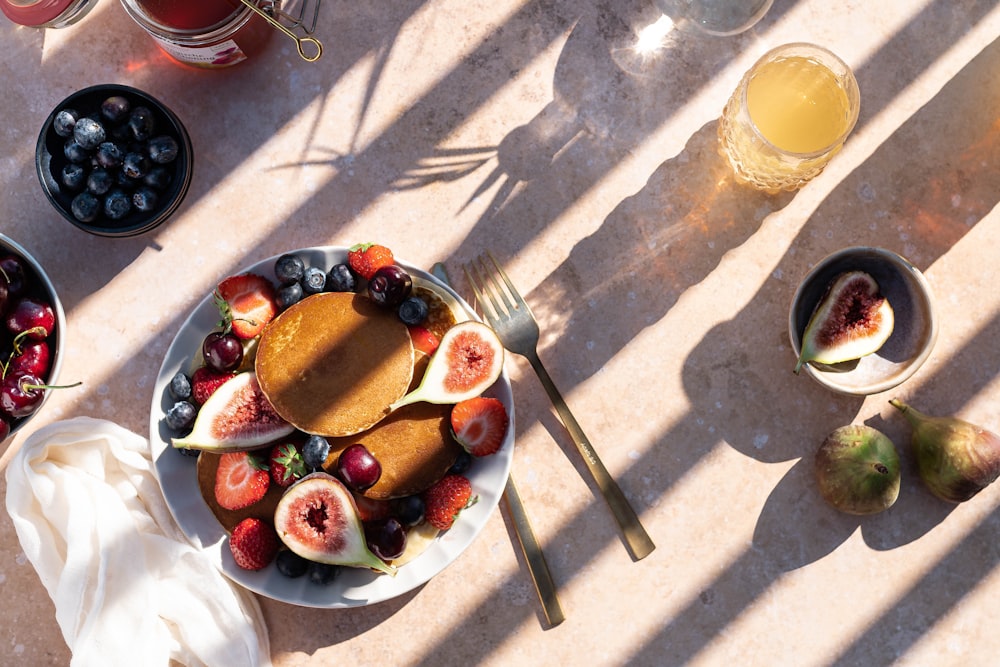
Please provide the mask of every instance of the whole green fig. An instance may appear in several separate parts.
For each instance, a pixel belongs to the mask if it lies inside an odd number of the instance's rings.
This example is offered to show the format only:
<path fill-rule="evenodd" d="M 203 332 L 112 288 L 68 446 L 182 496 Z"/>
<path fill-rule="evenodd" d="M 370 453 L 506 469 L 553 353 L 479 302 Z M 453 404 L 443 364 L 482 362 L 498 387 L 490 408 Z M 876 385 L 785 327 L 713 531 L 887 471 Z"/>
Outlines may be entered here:
<path fill-rule="evenodd" d="M 892 506 L 897 499 L 900 487 L 900 464 L 895 446 L 887 436 L 872 427 L 865 425 L 848 425 L 836 429 L 828 435 L 817 451 L 815 458 L 815 475 L 821 495 L 830 505 L 843 512 L 856 515 L 866 515 L 878 513 Z"/>
<path fill-rule="evenodd" d="M 1000 476 L 1000 436 L 978 426 L 954 417 L 935 417 L 922 414 L 899 399 L 891 399 L 889 403 L 900 410 L 913 427 L 912 442 L 920 477 L 935 496 L 947 501 L 958 503 L 968 500 Z"/>

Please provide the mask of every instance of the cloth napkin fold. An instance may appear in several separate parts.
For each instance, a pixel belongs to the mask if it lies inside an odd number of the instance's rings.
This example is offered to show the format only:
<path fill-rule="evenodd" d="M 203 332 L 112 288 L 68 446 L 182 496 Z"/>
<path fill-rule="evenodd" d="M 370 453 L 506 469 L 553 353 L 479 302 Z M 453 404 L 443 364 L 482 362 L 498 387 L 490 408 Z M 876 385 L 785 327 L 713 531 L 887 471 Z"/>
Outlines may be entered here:
<path fill-rule="evenodd" d="M 268 631 L 254 595 L 228 580 L 212 563 L 208 556 L 191 545 L 172 519 L 153 470 L 148 440 L 108 421 L 80 417 L 48 425 L 29 436 L 12 459 L 6 473 L 6 504 L 21 545 L 56 607 L 56 620 L 73 654 L 72 666 L 166 665 L 173 664 L 213 667 L 270 667 Z"/>

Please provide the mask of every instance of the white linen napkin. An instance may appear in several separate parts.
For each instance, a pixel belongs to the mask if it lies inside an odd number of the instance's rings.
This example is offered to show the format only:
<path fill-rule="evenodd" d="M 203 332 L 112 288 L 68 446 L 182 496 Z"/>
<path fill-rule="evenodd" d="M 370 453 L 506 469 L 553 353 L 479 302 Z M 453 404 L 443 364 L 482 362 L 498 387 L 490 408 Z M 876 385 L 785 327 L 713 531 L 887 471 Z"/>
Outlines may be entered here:
<path fill-rule="evenodd" d="M 212 667 L 270 667 L 268 631 L 254 595 L 228 580 L 205 555 L 189 543 L 170 515 L 153 469 L 148 440 L 108 421 L 82 417 L 49 424 L 28 437 L 11 461 L 6 473 L 6 504 L 21 545 L 56 606 L 56 619 L 72 654 L 73 667 L 177 664 Z"/>

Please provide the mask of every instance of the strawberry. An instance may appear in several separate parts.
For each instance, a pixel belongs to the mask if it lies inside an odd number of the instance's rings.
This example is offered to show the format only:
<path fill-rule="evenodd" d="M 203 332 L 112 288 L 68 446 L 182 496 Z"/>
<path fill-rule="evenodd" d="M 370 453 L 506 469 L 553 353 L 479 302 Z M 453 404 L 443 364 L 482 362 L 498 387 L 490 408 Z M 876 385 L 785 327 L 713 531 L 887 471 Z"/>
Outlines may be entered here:
<path fill-rule="evenodd" d="M 223 318 L 222 326 L 230 329 L 238 337 L 245 340 L 254 338 L 260 334 L 266 324 L 276 316 L 279 310 L 277 303 L 276 291 L 272 283 L 265 277 L 250 272 L 225 278 L 217 287 L 215 294 L 216 304 Z"/>
<path fill-rule="evenodd" d="M 300 451 L 296 445 L 291 443 L 285 443 L 274 446 L 271 450 L 268 465 L 269 471 L 272 481 L 282 487 L 287 487 L 308 473 Z"/>
<path fill-rule="evenodd" d="M 270 476 L 267 469 L 256 456 L 245 452 L 228 452 L 221 455 L 216 473 L 214 494 L 217 501 L 221 507 L 230 510 L 238 510 L 254 504 L 263 498 L 270 486 Z"/>
<path fill-rule="evenodd" d="M 248 570 L 259 570 L 270 564 L 276 557 L 279 547 L 278 537 L 273 527 L 258 518 L 251 517 L 242 520 L 233 530 L 230 539 L 230 549 L 238 566 Z"/>
<path fill-rule="evenodd" d="M 410 325 L 408 328 L 414 348 L 419 351 L 428 356 L 432 355 L 439 346 L 440 340 L 431 330 L 419 325 Z"/>
<path fill-rule="evenodd" d="M 229 372 L 220 372 L 206 366 L 202 366 L 195 370 L 191 377 L 192 397 L 197 406 L 202 406 L 214 392 L 225 382 L 235 376 L 235 373 Z"/>
<path fill-rule="evenodd" d="M 425 505 L 425 515 L 426 521 L 439 530 L 448 530 L 461 511 L 478 501 L 478 496 L 473 496 L 470 482 L 465 476 L 457 474 L 448 474 L 429 488 L 422 494 Z"/>
<path fill-rule="evenodd" d="M 476 397 L 457 403 L 452 410 L 450 420 L 453 435 L 460 445 L 473 456 L 480 457 L 496 453 L 502 445 L 509 422 L 508 414 L 502 402 L 494 398 Z"/>
<path fill-rule="evenodd" d="M 372 243 L 362 243 L 351 247 L 348 252 L 348 264 L 351 269 L 366 280 L 370 279 L 375 272 L 382 267 L 394 264 L 395 260 L 392 251 L 384 246 Z"/>

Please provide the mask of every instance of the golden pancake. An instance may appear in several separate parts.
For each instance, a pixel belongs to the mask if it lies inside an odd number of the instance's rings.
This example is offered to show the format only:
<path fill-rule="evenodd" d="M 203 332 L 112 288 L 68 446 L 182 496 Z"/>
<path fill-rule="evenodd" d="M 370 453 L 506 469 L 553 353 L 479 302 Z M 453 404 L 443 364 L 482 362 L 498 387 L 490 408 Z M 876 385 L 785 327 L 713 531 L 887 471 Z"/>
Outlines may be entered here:
<path fill-rule="evenodd" d="M 364 296 L 351 293 L 321 293 L 309 297 L 286 309 L 266 327 L 257 346 L 255 369 L 262 390 L 280 416 L 306 433 L 335 437 L 351 435 L 366 430 L 389 414 L 389 406 L 405 394 L 413 379 L 414 351 L 408 330 L 391 309 L 379 307 Z"/>
<path fill-rule="evenodd" d="M 439 405 L 427 403 L 416 403 L 399 409 L 372 428 L 354 436 L 328 439 L 332 448 L 325 464 L 327 471 L 335 474 L 337 459 L 342 451 L 353 443 L 362 443 L 380 463 L 382 471 L 379 481 L 363 493 L 366 497 L 382 500 L 407 496 L 421 492 L 445 475 L 462 450 L 450 433 L 450 417 L 451 405 Z"/>

